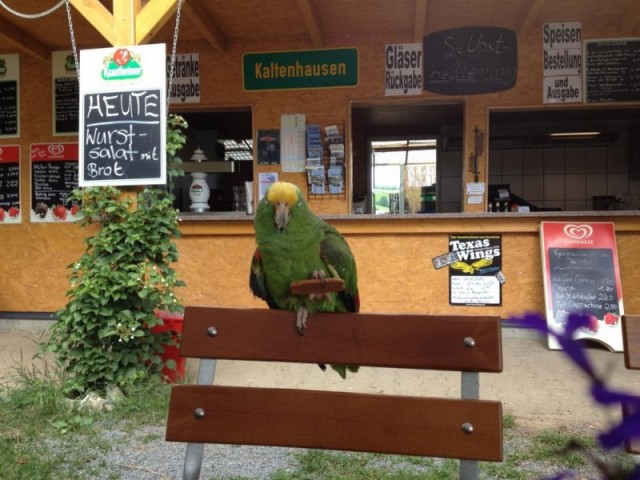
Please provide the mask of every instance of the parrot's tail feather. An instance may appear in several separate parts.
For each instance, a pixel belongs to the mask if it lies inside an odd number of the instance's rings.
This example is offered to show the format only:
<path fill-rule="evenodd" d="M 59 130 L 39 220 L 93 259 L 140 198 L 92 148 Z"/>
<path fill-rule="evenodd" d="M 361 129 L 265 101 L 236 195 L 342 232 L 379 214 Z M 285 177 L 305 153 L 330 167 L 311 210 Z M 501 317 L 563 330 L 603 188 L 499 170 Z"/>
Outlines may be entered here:
<path fill-rule="evenodd" d="M 347 373 L 348 372 L 356 373 L 359 369 L 359 366 L 355 365 L 347 365 L 335 364 L 331 364 L 330 367 L 340 375 L 342 379 L 346 379 Z"/>
<path fill-rule="evenodd" d="M 338 373 L 343 380 L 347 379 L 346 378 L 346 366 L 344 365 L 336 365 L 332 364 L 331 367 L 332 369 Z"/>

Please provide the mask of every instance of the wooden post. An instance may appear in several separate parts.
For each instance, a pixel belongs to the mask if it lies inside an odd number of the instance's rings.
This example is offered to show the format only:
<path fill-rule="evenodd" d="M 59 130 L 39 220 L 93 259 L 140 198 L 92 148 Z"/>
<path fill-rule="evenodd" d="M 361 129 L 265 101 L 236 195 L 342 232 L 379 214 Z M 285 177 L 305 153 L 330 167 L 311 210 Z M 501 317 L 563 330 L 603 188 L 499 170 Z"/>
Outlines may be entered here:
<path fill-rule="evenodd" d="M 113 0 L 112 13 L 98 0 L 70 0 L 71 3 L 86 20 L 114 47 L 119 46 L 144 44 L 161 28 L 176 10 L 177 6 L 177 0 L 149 0 L 142 8 L 142 0 Z M 120 200 L 129 199 L 133 201 L 130 209 L 134 211 L 137 207 L 137 195 L 143 188 L 139 186 L 134 187 L 121 187 L 121 192 Z"/>

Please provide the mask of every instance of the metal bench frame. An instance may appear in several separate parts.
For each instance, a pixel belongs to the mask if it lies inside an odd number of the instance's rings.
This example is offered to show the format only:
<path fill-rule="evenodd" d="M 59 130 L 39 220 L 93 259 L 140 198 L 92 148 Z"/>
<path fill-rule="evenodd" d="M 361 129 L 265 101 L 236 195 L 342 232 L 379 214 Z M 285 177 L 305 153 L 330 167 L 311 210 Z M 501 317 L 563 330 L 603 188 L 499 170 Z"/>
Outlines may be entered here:
<path fill-rule="evenodd" d="M 166 441 L 187 442 L 183 479 L 196 480 L 200 475 L 205 443 L 242 444 L 363 451 L 461 459 L 460 479 L 471 480 L 478 479 L 478 461 L 503 461 L 502 402 L 479 400 L 479 372 L 502 372 L 501 324 L 498 316 L 448 315 L 321 313 L 312 315 L 305 336 L 295 334 L 295 316 L 293 312 L 262 309 L 238 309 L 211 307 L 186 307 L 180 355 L 200 359 L 197 385 L 176 385 L 172 387 L 166 435 Z M 217 359 L 307 363 L 344 364 L 379 367 L 461 371 L 461 398 L 444 398 L 398 395 L 386 395 L 295 389 L 213 386 Z"/>

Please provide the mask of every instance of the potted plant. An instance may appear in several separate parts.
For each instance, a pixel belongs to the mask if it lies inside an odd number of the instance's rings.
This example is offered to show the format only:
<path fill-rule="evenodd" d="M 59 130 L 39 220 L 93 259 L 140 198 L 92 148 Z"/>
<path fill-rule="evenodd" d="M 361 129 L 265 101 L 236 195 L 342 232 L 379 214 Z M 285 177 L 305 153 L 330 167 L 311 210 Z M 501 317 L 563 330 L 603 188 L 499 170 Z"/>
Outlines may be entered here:
<path fill-rule="evenodd" d="M 130 385 L 160 374 L 163 364 L 160 356 L 166 344 L 172 342 L 170 333 L 153 332 L 153 327 L 162 323 L 157 311 L 180 312 L 184 309 L 176 298 L 175 289 L 184 285 L 171 265 L 177 260 L 177 249 L 174 240 L 180 236 L 177 213 L 173 206 L 174 197 L 170 188 L 146 187 L 133 198 L 126 198 L 116 187 L 91 187 L 74 191 L 71 199 L 80 202 L 81 226 L 98 226 L 95 234 L 85 239 L 86 249 L 78 261 L 70 266 L 70 288 L 67 293 L 68 303 L 56 313 L 57 320 L 50 329 L 51 336 L 44 345 L 44 351 L 54 352 L 65 373 L 65 391 L 71 395 L 79 395 L 89 391 L 104 393 L 109 386 L 125 389 Z M 167 145 L 168 177 L 178 174 L 180 159 L 175 154 L 184 144 L 186 123 L 181 116 L 171 115 L 168 120 Z"/>

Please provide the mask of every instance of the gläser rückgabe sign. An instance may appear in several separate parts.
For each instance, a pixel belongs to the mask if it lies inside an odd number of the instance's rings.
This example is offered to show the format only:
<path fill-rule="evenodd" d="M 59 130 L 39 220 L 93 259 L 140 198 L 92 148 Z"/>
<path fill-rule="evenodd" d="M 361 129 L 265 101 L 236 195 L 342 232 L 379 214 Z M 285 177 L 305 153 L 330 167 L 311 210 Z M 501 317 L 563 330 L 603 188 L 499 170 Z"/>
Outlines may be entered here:
<path fill-rule="evenodd" d="M 245 91 L 301 89 L 345 87 L 358 86 L 358 53 L 356 48 L 340 48 L 338 49 L 324 49 L 301 51 L 290 51 L 255 53 L 248 53 L 243 55 L 243 86 Z"/>
<path fill-rule="evenodd" d="M 162 184 L 166 183 L 166 156 L 165 149 L 166 127 L 166 103 L 165 44 L 82 50 L 80 60 L 81 67 L 80 74 L 79 183 L 80 187 L 91 186 L 120 186 Z"/>

